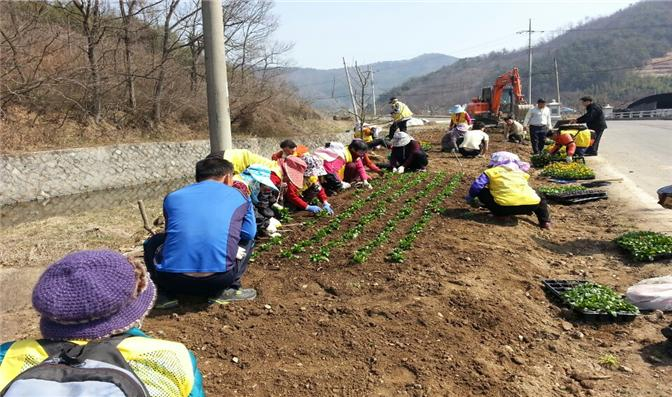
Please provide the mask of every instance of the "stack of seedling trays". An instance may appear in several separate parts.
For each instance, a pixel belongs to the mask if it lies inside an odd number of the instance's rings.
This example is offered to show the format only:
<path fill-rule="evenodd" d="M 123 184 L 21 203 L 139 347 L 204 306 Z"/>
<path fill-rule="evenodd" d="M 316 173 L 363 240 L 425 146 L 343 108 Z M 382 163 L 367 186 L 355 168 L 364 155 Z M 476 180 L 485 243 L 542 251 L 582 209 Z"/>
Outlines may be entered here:
<path fill-rule="evenodd" d="M 539 189 L 539 193 L 543 194 L 547 199 L 556 203 L 567 205 L 576 204 L 580 204 L 593 201 L 607 199 L 608 195 L 606 191 L 595 189 L 587 189 L 581 186 L 563 186 L 555 188 L 549 188 L 543 187 Z"/>
<path fill-rule="evenodd" d="M 627 307 L 627 309 L 622 309 L 611 312 L 596 310 L 591 310 L 573 303 L 573 301 L 565 294 L 575 288 L 583 285 L 587 286 L 592 283 L 586 280 L 558 280 L 551 279 L 541 281 L 544 287 L 552 297 L 566 306 L 572 308 L 584 321 L 599 323 L 624 323 L 632 321 L 636 318 L 639 313 L 638 309 L 625 301 L 621 307 Z M 612 295 L 611 298 L 617 298 Z M 608 289 L 606 286 L 602 288 Z M 619 297 L 623 300 L 625 298 Z"/>

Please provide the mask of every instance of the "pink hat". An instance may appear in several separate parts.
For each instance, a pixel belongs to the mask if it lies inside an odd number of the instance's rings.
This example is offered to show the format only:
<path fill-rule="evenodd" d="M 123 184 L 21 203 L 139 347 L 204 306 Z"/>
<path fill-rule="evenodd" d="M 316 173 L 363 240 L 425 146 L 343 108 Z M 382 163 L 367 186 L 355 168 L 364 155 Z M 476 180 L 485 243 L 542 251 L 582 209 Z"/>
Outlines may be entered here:
<path fill-rule="evenodd" d="M 278 160 L 281 164 L 283 171 L 288 178 L 290 182 L 299 188 L 303 188 L 303 180 L 304 174 L 307 168 L 306 162 L 300 158 L 295 156 L 289 156 L 282 160 Z"/>

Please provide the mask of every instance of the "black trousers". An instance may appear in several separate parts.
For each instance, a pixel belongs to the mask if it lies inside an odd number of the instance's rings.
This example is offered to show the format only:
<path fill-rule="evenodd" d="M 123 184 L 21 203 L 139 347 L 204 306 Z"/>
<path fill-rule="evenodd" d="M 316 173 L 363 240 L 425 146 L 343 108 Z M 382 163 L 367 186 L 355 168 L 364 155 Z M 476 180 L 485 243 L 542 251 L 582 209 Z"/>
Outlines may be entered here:
<path fill-rule="evenodd" d="M 254 240 L 242 241 L 238 244 L 246 249 L 246 256 L 241 260 L 236 260 L 235 266 L 227 271 L 222 273 L 218 273 L 205 277 L 194 277 L 179 273 L 162 272 L 157 270 L 155 264 L 155 258 L 161 254 L 160 250 L 166 238 L 166 233 L 161 233 L 151 237 L 144 242 L 144 258 L 147 269 L 160 292 L 170 297 L 172 297 L 178 294 L 200 296 L 214 296 L 226 289 L 230 288 L 239 289 L 241 286 L 241 278 L 247 269 L 254 245 Z"/>
<path fill-rule="evenodd" d="M 497 216 L 526 215 L 533 213 L 536 215 L 540 224 L 550 221 L 550 215 L 547 203 L 543 197 L 539 204 L 532 205 L 510 206 L 502 206 L 496 203 L 489 189 L 485 188 L 480 191 L 478 197 L 479 201 L 495 215 Z"/>
<path fill-rule="evenodd" d="M 587 154 L 596 155 L 598 154 L 598 152 L 600 141 L 604 131 L 604 129 L 599 129 L 601 130 L 595 130 L 595 133 L 593 145 L 589 147 L 586 151 Z"/>
<path fill-rule="evenodd" d="M 481 150 L 461 148 L 459 148 L 459 151 L 462 156 L 470 158 L 473 158 L 477 156 L 481 153 Z"/>
<path fill-rule="evenodd" d="M 542 153 L 545 145 L 546 136 L 548 132 L 548 128 L 545 126 L 539 126 L 529 125 L 531 143 L 533 154 L 537 154 Z"/>
<path fill-rule="evenodd" d="M 388 138 L 392 140 L 394 133 L 398 130 L 405 132 L 407 132 L 407 121 L 409 120 L 400 120 L 402 121 L 397 121 L 393 122 L 389 129 Z"/>
<path fill-rule="evenodd" d="M 381 146 L 385 147 L 386 145 L 385 141 L 382 139 L 375 139 L 372 141 L 367 143 L 368 146 L 370 150 L 375 148 L 379 146 Z"/>
<path fill-rule="evenodd" d="M 343 186 L 341 181 L 336 175 L 328 173 L 321 178 L 321 184 L 325 191 L 328 196 L 331 196 L 343 190 Z"/>

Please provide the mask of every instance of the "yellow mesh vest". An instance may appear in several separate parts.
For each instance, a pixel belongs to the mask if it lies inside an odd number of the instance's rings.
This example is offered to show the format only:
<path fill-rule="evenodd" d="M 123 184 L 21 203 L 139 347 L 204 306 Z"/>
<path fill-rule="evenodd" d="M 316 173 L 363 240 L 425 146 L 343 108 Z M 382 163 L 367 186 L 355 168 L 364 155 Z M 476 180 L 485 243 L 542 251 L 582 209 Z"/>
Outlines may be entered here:
<path fill-rule="evenodd" d="M 515 206 L 539 204 L 540 198 L 537 194 L 528 184 L 529 175 L 521 171 L 513 171 L 503 167 L 500 166 L 488 169 L 485 172 L 489 179 L 488 187 L 496 203 L 502 206 Z"/>
<path fill-rule="evenodd" d="M 590 146 L 591 140 L 591 134 L 589 129 L 584 129 L 582 130 L 564 130 L 560 132 L 563 134 L 570 134 L 573 138 L 575 143 L 578 148 L 586 148 Z"/>
<path fill-rule="evenodd" d="M 276 161 L 260 156 L 246 149 L 229 149 L 224 151 L 224 158 L 232 163 L 234 167 L 234 174 L 240 174 L 252 164 L 260 164 L 268 167 L 279 176 L 283 176 L 280 167 Z"/>
<path fill-rule="evenodd" d="M 143 383 L 152 397 L 187 397 L 190 393 L 194 384 L 194 372 L 190 355 L 185 346 L 180 343 L 144 337 L 128 337 L 117 346 L 120 352 L 138 377 Z M 22 372 L 44 361 L 49 356 L 36 340 L 21 340 L 12 344 L 0 365 L 0 390 Z M 80 345 L 86 343 L 85 341 L 71 341 Z"/>

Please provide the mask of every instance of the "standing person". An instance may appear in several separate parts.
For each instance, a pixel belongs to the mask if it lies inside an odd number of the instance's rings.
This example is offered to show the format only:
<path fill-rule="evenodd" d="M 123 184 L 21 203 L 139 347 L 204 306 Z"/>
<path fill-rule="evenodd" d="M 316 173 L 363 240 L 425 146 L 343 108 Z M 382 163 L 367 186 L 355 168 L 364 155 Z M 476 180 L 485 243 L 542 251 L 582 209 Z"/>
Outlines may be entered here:
<path fill-rule="evenodd" d="M 202 377 L 193 354 L 181 343 L 148 337 L 140 328 L 145 317 L 151 309 L 156 296 L 156 288 L 143 265 L 135 263 L 119 253 L 106 250 L 73 252 L 48 267 L 40 277 L 33 290 L 32 299 L 33 306 L 40 315 L 40 329 L 43 339 L 25 339 L 0 345 L 0 390 L 8 396 L 100 396 L 203 397 Z"/>
<path fill-rule="evenodd" d="M 529 129 L 533 154 L 539 154 L 543 152 L 547 133 L 552 129 L 551 113 L 549 108 L 546 107 L 546 101 L 540 98 L 537 102 L 537 106 L 529 110 L 526 114 L 523 125 Z"/>
<path fill-rule="evenodd" d="M 465 132 L 463 140 L 459 147 L 459 152 L 465 157 L 473 158 L 474 157 L 482 157 L 487 153 L 489 141 L 489 135 L 482 130 L 485 126 L 483 122 L 477 121 L 473 123 L 473 129 Z"/>
<path fill-rule="evenodd" d="M 407 131 L 407 122 L 412 118 L 413 114 L 409 107 L 405 104 L 397 99 L 396 97 L 392 97 L 389 101 L 392 109 L 391 115 L 393 119 L 393 123 L 390 127 L 388 135 L 388 139 L 392 139 L 395 132 L 398 130 L 405 132 Z"/>
<path fill-rule="evenodd" d="M 153 236 L 144 243 L 146 265 L 159 289 L 156 307 L 162 309 L 174 308 L 178 305 L 176 294 L 208 296 L 210 303 L 226 304 L 231 301 L 255 299 L 256 290 L 241 288 L 241 278 L 247 269 L 257 230 L 253 203 L 233 186 L 233 166 L 229 161 L 216 158 L 207 158 L 196 163 L 196 183 L 182 188 L 167 195 L 163 204 L 167 232 Z"/>
<path fill-rule="evenodd" d="M 525 136 L 525 131 L 523 125 L 509 116 L 504 119 L 505 123 L 505 139 L 510 142 L 517 143 L 523 143 Z"/>
<path fill-rule="evenodd" d="M 470 115 L 466 111 L 464 107 L 460 105 L 454 105 L 450 110 L 451 115 L 451 119 L 449 129 L 453 129 L 460 124 L 466 124 L 467 126 L 472 124 L 472 119 Z"/>
<path fill-rule="evenodd" d="M 290 139 L 286 139 L 281 142 L 280 145 L 281 150 L 275 153 L 271 157 L 271 159 L 276 161 L 282 158 L 292 155 L 300 157 L 309 152 L 309 150 L 306 146 L 302 145 L 297 145 L 294 141 Z"/>
<path fill-rule="evenodd" d="M 405 132 L 399 131 L 394 134 L 392 141 L 392 147 L 390 159 L 390 167 L 394 173 L 402 173 L 410 171 L 425 171 L 428 164 L 428 159 L 427 155 L 422 149 L 418 141 Z"/>
<path fill-rule="evenodd" d="M 497 217 L 503 217 L 535 213 L 538 219 L 540 228 L 551 229 L 549 209 L 546 201 L 540 197 L 528 184 L 529 175 L 525 172 L 529 169 L 529 164 L 521 161 L 517 155 L 507 152 L 494 152 L 487 169 L 473 182 L 466 198 L 467 203 L 476 206 L 481 203 Z"/>
<path fill-rule="evenodd" d="M 586 108 L 586 113 L 574 121 L 581 123 L 585 123 L 589 129 L 595 131 L 595 134 L 593 143 L 586 151 L 584 155 L 587 156 L 597 156 L 598 154 L 599 144 L 603 133 L 607 126 L 602 108 L 597 104 L 593 102 L 593 98 L 589 96 L 585 96 L 581 98 L 582 105 Z"/>

